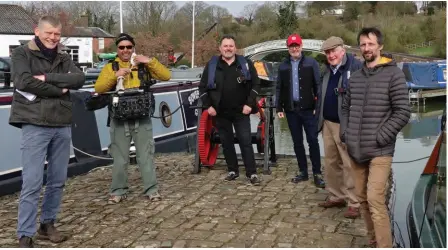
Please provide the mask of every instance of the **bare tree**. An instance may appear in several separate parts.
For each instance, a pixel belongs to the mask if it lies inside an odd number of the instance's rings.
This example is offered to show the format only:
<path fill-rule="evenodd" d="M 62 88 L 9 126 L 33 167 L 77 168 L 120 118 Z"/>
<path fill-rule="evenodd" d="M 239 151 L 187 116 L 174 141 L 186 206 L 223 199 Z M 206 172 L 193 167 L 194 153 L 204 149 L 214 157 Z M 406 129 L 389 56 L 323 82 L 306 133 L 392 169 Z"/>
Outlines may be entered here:
<path fill-rule="evenodd" d="M 198 21 L 203 23 L 205 26 L 209 26 L 215 23 L 219 23 L 223 17 L 231 15 L 227 9 L 220 6 L 215 5 L 211 5 L 206 8 L 198 17 Z"/>
<path fill-rule="evenodd" d="M 257 8 L 255 14 L 253 23 L 256 24 L 256 28 L 258 32 L 262 32 L 272 28 L 276 26 L 277 16 L 277 4 L 272 4 L 274 3 L 267 2 Z"/>
<path fill-rule="evenodd" d="M 18 2 L 15 4 L 17 4 L 23 7 L 30 15 L 33 19 L 37 21 L 41 17 L 47 15 L 49 15 L 57 17 L 63 10 L 60 5 L 56 2 Z"/>
<path fill-rule="evenodd" d="M 256 13 L 258 8 L 258 4 L 254 3 L 252 4 L 251 4 L 244 6 L 243 10 L 240 15 L 246 20 L 247 26 L 251 26 L 254 20 L 255 16 Z"/>
<path fill-rule="evenodd" d="M 177 12 L 176 15 L 182 15 L 189 18 L 189 19 L 191 23 L 193 12 L 193 6 L 191 2 L 188 2 L 182 6 Z M 204 2 L 200 1 L 195 1 L 195 19 L 199 17 L 201 14 L 208 6 L 209 5 Z"/>
<path fill-rule="evenodd" d="M 162 25 L 170 18 L 173 17 L 175 12 L 177 8 L 174 2 L 170 1 L 162 1 L 158 2 L 152 1 L 140 1 L 138 2 L 124 2 L 123 5 L 124 13 L 130 32 L 144 31 L 148 31 L 154 36 L 160 33 Z"/>
<path fill-rule="evenodd" d="M 73 2 L 61 2 L 61 4 L 65 10 L 67 10 L 73 17 L 77 19 L 86 14 L 89 16 L 89 21 L 88 25 L 101 28 L 109 32 L 113 33 L 116 27 L 114 26 L 118 23 L 119 15 L 119 3 L 114 1 L 115 2 L 105 2 L 93 1 L 89 2 L 77 1 Z"/>

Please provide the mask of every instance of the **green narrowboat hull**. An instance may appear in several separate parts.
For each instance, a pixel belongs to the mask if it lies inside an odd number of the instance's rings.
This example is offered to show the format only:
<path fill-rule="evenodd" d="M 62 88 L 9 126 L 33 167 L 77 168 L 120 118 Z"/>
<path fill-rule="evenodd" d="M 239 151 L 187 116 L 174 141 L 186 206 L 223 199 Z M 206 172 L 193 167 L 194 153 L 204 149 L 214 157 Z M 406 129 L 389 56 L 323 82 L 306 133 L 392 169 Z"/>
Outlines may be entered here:
<path fill-rule="evenodd" d="M 442 132 L 439 137 L 438 141 L 424 170 L 415 187 L 411 201 L 408 207 L 407 216 L 408 231 L 410 240 L 410 247 L 415 248 L 446 248 L 446 158 L 446 152 L 445 111 L 442 120 Z"/>

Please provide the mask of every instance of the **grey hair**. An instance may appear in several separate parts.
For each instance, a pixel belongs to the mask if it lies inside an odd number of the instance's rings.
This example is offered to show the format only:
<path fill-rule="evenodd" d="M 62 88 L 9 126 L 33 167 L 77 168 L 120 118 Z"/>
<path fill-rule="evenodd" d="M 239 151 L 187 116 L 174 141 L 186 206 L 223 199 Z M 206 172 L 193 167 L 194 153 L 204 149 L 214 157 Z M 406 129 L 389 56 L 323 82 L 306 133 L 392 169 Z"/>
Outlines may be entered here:
<path fill-rule="evenodd" d="M 38 27 L 41 28 L 43 24 L 43 23 L 47 23 L 54 27 L 57 27 L 62 26 L 60 20 L 52 16 L 44 16 L 40 18 L 38 22 Z"/>

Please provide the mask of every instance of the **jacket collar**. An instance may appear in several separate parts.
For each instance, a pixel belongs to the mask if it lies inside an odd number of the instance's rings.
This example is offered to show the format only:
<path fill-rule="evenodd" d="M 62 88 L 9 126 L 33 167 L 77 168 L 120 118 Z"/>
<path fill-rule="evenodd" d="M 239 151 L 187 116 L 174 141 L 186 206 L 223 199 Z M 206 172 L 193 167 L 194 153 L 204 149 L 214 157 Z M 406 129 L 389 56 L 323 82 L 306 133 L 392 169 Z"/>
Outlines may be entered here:
<path fill-rule="evenodd" d="M 227 65 L 227 62 L 224 61 L 221 54 L 220 56 L 219 54 L 217 66 L 222 69 L 225 66 L 223 65 Z M 239 55 L 235 54 L 235 58 L 234 63 L 233 61 L 231 65 L 235 64 L 238 68 L 240 66 L 237 58 L 237 56 Z"/>
<path fill-rule="evenodd" d="M 381 54 L 381 57 L 379 62 L 375 67 L 371 68 L 367 68 L 367 66 L 366 62 L 364 62 L 363 67 L 363 72 L 366 74 L 371 74 L 369 75 L 375 74 L 381 71 L 382 68 L 390 66 L 396 66 L 396 62 L 391 56 L 386 54 L 386 55 Z"/>
<path fill-rule="evenodd" d="M 40 51 L 40 50 L 35 41 L 34 38 L 28 42 L 28 48 L 31 50 L 36 51 Z M 57 50 L 58 54 L 66 53 L 62 50 L 64 47 L 63 45 L 59 43 L 57 46 Z"/>

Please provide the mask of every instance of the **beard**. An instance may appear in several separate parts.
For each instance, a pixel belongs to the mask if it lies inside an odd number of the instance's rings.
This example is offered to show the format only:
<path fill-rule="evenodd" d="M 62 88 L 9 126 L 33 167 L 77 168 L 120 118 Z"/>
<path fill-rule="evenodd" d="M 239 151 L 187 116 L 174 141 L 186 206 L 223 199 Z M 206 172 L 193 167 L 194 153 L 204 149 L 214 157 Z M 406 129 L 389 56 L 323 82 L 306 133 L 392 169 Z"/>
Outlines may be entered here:
<path fill-rule="evenodd" d="M 223 55 L 224 58 L 229 59 L 233 58 L 234 57 L 234 53 L 230 52 L 225 52 Z"/>
<path fill-rule="evenodd" d="M 364 58 L 366 62 L 371 62 L 375 61 L 378 56 L 372 53 L 371 54 L 369 53 L 365 53 L 363 54 L 363 58 Z"/>

